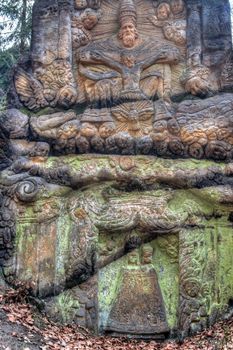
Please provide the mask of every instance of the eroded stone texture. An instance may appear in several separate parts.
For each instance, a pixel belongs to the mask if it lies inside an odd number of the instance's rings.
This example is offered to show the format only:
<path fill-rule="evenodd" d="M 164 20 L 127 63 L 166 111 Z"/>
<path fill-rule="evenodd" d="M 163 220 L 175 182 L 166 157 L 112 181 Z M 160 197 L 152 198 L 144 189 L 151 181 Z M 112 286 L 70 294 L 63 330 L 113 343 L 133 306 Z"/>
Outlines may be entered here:
<path fill-rule="evenodd" d="M 172 0 L 168 1 L 112 0 L 37 0 L 34 5 L 32 42 L 30 58 L 16 68 L 10 104 L 12 108 L 0 116 L 1 171 L 0 176 L 0 262 L 5 283 L 14 286 L 19 282 L 31 281 L 34 297 L 39 298 L 45 312 L 55 321 L 66 323 L 75 322 L 97 333 L 148 339 L 164 339 L 168 337 L 183 337 L 205 328 L 221 318 L 232 316 L 233 282 L 232 232 L 233 212 L 233 136 L 232 51 L 229 2 L 220 0 Z"/>
<path fill-rule="evenodd" d="M 28 141 L 47 141 L 53 155 L 81 153 L 140 154 L 153 154 L 164 156 L 179 156 L 203 158 L 232 159 L 232 122 L 229 112 L 232 108 L 232 95 L 224 95 L 210 98 L 224 89 L 228 91 L 232 89 L 232 50 L 230 22 L 230 9 L 228 1 L 189 1 L 177 0 L 166 2 L 128 0 L 115 2 L 105 0 L 77 2 L 71 0 L 46 2 L 37 0 L 34 7 L 32 47 L 30 61 L 19 66 L 15 73 L 14 81 L 15 90 L 22 105 L 28 109 L 29 127 Z M 197 104 L 200 114 L 199 124 L 193 127 L 192 114 L 196 114 Z M 180 103 L 183 99 L 187 100 L 188 107 L 184 112 Z M 196 138 L 197 133 L 202 141 L 197 145 Z M 220 117 L 225 120 L 221 123 L 216 122 Z"/>
<path fill-rule="evenodd" d="M 33 281 L 34 294 L 44 299 L 46 311 L 54 318 L 64 322 L 75 321 L 96 331 L 117 334 L 130 334 L 140 338 L 162 338 L 169 335 L 185 334 L 202 329 L 226 312 L 231 312 L 228 303 L 232 297 L 232 226 L 232 164 L 181 160 L 160 160 L 153 157 L 67 156 L 66 157 L 15 161 L 10 168 L 2 172 L 1 178 L 2 190 L 5 195 L 4 210 L 2 214 L 2 251 L 1 260 L 6 281 L 13 285 L 20 281 Z M 133 314 L 125 314 L 126 307 L 130 308 L 134 304 Z M 152 316 L 145 322 L 150 308 Z"/>

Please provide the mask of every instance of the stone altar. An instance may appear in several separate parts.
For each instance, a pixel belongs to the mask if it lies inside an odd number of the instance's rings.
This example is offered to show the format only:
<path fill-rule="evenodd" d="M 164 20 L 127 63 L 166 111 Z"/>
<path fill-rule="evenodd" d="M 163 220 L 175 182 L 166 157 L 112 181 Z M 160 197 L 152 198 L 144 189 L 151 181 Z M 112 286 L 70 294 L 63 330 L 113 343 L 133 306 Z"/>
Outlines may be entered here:
<path fill-rule="evenodd" d="M 15 67 L 9 101 L 9 109 L 0 115 L 1 159 L 0 188 L 1 192 L 0 245 L 1 283 L 15 286 L 19 282 L 31 281 L 34 296 L 42 301 L 44 310 L 55 321 L 81 324 L 96 333 L 128 336 L 143 339 L 165 339 L 169 337 L 183 337 L 207 327 L 223 317 L 231 317 L 233 309 L 233 258 L 231 252 L 233 245 L 233 70 L 230 8 L 228 0 L 171 0 L 167 1 L 145 0 L 36 0 L 33 12 L 32 42 L 30 54 Z"/>

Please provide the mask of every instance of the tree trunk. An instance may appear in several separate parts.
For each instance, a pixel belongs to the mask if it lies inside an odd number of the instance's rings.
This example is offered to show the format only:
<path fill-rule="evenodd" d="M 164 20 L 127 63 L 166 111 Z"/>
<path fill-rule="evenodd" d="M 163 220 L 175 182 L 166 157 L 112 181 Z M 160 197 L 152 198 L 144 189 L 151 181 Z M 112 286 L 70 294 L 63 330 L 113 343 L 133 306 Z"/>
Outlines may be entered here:
<path fill-rule="evenodd" d="M 25 52 L 26 44 L 26 28 L 27 22 L 26 24 L 27 8 L 27 0 L 23 0 L 22 7 L 21 15 L 21 19 L 20 38 L 20 53 L 22 56 Z"/>

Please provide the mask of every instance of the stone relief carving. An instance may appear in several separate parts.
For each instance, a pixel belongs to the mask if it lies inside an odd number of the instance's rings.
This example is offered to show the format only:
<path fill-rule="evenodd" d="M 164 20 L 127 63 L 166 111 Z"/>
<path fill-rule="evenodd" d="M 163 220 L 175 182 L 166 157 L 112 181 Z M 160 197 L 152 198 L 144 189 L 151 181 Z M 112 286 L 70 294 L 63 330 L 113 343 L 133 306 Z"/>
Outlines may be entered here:
<path fill-rule="evenodd" d="M 32 279 L 35 283 L 35 293 L 46 300 L 46 310 L 54 319 L 54 307 L 65 323 L 70 318 L 94 329 L 98 328 L 96 321 L 96 303 L 105 308 L 103 296 L 97 297 L 98 285 L 93 280 L 98 272 L 99 283 L 113 271 L 116 263 L 121 264 L 122 259 L 129 257 L 129 266 L 125 262 L 117 269 L 122 272 L 117 292 L 112 291 L 112 301 L 108 306 L 109 316 L 102 331 L 112 332 L 119 335 L 126 332 L 144 338 L 162 337 L 178 328 L 183 336 L 201 329 L 206 326 L 211 316 L 215 298 L 211 293 L 213 282 L 208 271 L 213 268 L 213 260 L 214 248 L 209 246 L 213 232 L 209 222 L 218 225 L 220 212 L 225 231 L 231 230 L 228 224 L 229 205 L 232 201 L 232 164 L 212 167 L 214 163 L 202 164 L 180 160 L 174 165 L 173 160 L 156 160 L 146 156 L 136 159 L 132 157 L 100 156 L 95 158 L 84 156 L 72 157 L 54 157 L 52 169 L 49 159 L 29 161 L 15 160 L 10 169 L 1 172 L 1 192 L 3 196 L 1 216 L 1 259 L 5 278 L 8 283 L 13 284 L 18 280 Z M 140 309 L 137 326 L 132 324 L 131 313 L 125 319 L 123 304 L 128 301 L 126 291 L 131 282 L 138 288 L 134 300 Z M 173 297 L 167 295 L 165 277 L 177 280 L 177 290 L 172 290 Z M 66 309 L 61 309 L 60 299 L 65 288 L 72 288 L 71 294 L 63 297 L 70 301 Z M 143 320 L 149 310 L 157 310 L 147 321 Z M 231 298 L 231 288 L 224 294 L 224 298 Z M 224 300 L 219 306 L 219 312 L 225 308 Z M 231 236 L 222 232 L 223 241 Z M 219 260 L 223 263 L 225 255 L 220 254 Z M 54 291 L 61 296 L 52 299 Z M 202 200 L 203 196 L 208 199 L 207 204 Z M 33 274 L 24 273 L 30 268 Z M 12 242 L 17 234 L 17 244 Z M 176 316 L 179 309 L 179 325 Z M 144 286 L 139 294 L 139 285 Z M 174 311 L 169 311 L 173 302 Z M 229 277 L 224 283 L 231 283 Z M 166 270 L 161 270 L 161 266 L 166 266 Z M 87 186 L 93 179 L 92 186 Z M 38 257 L 38 248 L 41 253 Z"/>
<path fill-rule="evenodd" d="M 187 91 L 194 95 L 206 95 L 210 90 L 210 70 L 206 67 L 201 64 L 200 55 L 199 53 L 194 53 L 190 58 L 188 66 L 181 79 L 183 84 L 184 84 L 186 91 Z"/>
<path fill-rule="evenodd" d="M 161 28 L 166 39 L 173 42 L 178 45 L 186 45 L 186 20 L 185 5 L 183 0 L 175 0 L 170 3 L 166 2 L 162 2 L 157 5 L 156 10 L 156 14 L 150 18 L 151 22 L 156 26 Z"/>
<path fill-rule="evenodd" d="M 46 156 L 46 152 L 39 153 L 40 146 L 44 145 L 46 149 L 54 154 L 85 153 L 93 151 L 100 153 L 143 154 L 155 154 L 159 156 L 181 157 L 193 157 L 198 159 L 207 158 L 218 160 L 232 160 L 232 124 L 231 120 L 232 94 L 226 94 L 200 101 L 184 101 L 174 108 L 164 101 L 153 102 L 146 99 L 133 102 L 127 101 L 114 105 L 110 108 L 100 108 L 98 116 L 93 109 L 86 109 L 81 118 L 77 118 L 76 112 L 72 110 L 44 115 L 27 117 L 23 115 L 21 121 L 14 125 L 10 124 L 13 115 L 17 115 L 12 109 L 4 116 L 6 133 L 10 132 L 12 136 L 11 145 L 18 155 L 30 154 L 29 148 L 36 148 L 34 154 Z M 30 141 L 20 140 L 19 128 L 29 127 L 31 132 Z M 197 76 L 193 76 L 193 79 L 199 81 Z M 26 129 L 21 134 L 26 134 Z M 23 120 L 27 120 L 27 125 Z"/>
<path fill-rule="evenodd" d="M 34 294 L 45 300 L 45 310 L 52 319 L 78 323 L 96 332 L 128 335 L 143 339 L 185 336 L 202 329 L 230 310 L 232 297 L 232 240 L 232 174 L 233 142 L 232 47 L 229 40 L 229 15 L 219 0 L 213 5 L 212 1 L 175 0 L 159 1 L 122 0 L 115 2 L 108 0 L 69 0 L 45 3 L 37 0 L 34 7 L 32 46 L 29 61 L 19 64 L 14 76 L 13 107 L 0 115 L 0 197 L 0 263 L 6 283 L 14 286 L 16 282 L 31 279 L 35 282 Z M 218 20 L 217 37 L 213 37 L 214 20 Z"/>
<path fill-rule="evenodd" d="M 70 63 L 63 60 L 54 60 L 51 64 L 45 67 L 40 67 L 35 70 L 34 77 L 21 70 L 19 70 L 15 77 L 15 83 L 16 89 L 19 94 L 20 99 L 29 109 L 34 110 L 48 106 L 54 106 L 59 105 L 64 107 L 68 107 L 74 104 L 77 98 L 77 94 Z"/>
<path fill-rule="evenodd" d="M 144 38 L 140 34 L 137 29 L 137 16 L 135 4 L 131 1 L 121 1 L 119 18 L 120 24 L 120 28 L 117 36 L 89 46 L 81 51 L 79 58 L 81 66 L 80 75 L 95 81 L 91 92 L 90 90 L 90 83 L 86 92 L 89 97 L 90 101 L 97 103 L 97 106 L 105 107 L 113 100 L 118 98 L 127 99 L 146 99 L 151 98 L 157 93 L 162 97 L 164 90 L 161 91 L 161 83 L 162 77 L 160 73 L 155 71 L 151 72 L 143 72 L 154 64 L 159 63 L 173 64 L 179 62 L 179 50 L 171 45 L 162 45 L 152 39 Z M 94 67 L 100 65 L 100 71 L 104 67 L 104 72 L 99 72 L 94 68 L 86 68 L 91 65 Z M 147 91 L 143 91 L 144 85 L 147 85 Z M 152 53 L 152 46 L 157 53 Z M 148 84 L 150 85 L 148 90 Z"/>
<path fill-rule="evenodd" d="M 153 251 L 152 247 L 148 245 L 144 245 L 142 248 L 141 267 L 139 260 L 139 254 L 136 249 L 128 254 L 128 267 L 124 268 L 121 285 L 119 287 L 119 292 L 111 310 L 106 328 L 106 331 L 119 334 L 134 334 L 146 336 L 155 337 L 155 334 L 166 334 L 169 330 L 166 320 L 165 310 L 161 291 L 158 282 L 156 272 L 152 265 Z M 132 306 L 132 300 L 136 303 Z M 136 320 L 137 325 L 135 328 L 135 321 Z"/>
<path fill-rule="evenodd" d="M 227 55 L 224 63 L 222 73 L 221 71 L 220 84 L 222 89 L 231 89 L 231 87 L 233 84 L 233 57 L 231 52 L 229 55 Z"/>
<path fill-rule="evenodd" d="M 204 9 L 202 3 L 185 3 L 181 0 L 154 2 L 138 5 L 132 0 L 121 0 L 114 6 L 109 2 L 92 2 L 88 1 L 69 3 L 65 8 L 62 4 L 53 10 L 48 7 L 46 14 L 42 11 L 38 18 L 45 27 L 49 18 L 59 30 L 58 18 L 63 22 L 63 30 L 57 42 L 57 50 L 52 50 L 46 47 L 45 56 L 41 55 L 42 44 L 34 43 L 32 71 L 28 72 L 19 67 L 15 77 L 15 85 L 21 101 L 27 108 L 36 111 L 49 106 L 51 111 L 29 116 L 30 133 L 27 137 L 30 142 L 46 141 L 50 146 L 50 153 L 55 154 L 82 153 L 95 152 L 99 153 L 144 154 L 155 154 L 161 156 L 188 156 L 200 158 L 221 158 L 232 159 L 231 124 L 228 112 L 219 111 L 217 104 L 214 108 L 211 97 L 218 87 L 229 89 L 231 82 L 230 73 L 231 55 L 229 55 L 221 73 L 215 76 L 212 66 L 205 64 L 203 57 L 204 47 L 201 30 L 201 20 Z M 201 123 L 190 119 L 186 108 L 182 116 L 181 111 L 185 102 L 178 104 L 173 101 L 186 93 L 206 99 L 208 106 L 206 110 L 206 102 L 200 100 L 200 104 L 203 108 Z M 108 17 L 111 10 L 113 14 L 115 29 L 108 29 Z M 225 122 L 218 124 L 218 134 L 211 131 L 220 117 L 225 118 Z M 65 112 L 54 110 L 58 107 L 72 110 Z M 191 111 L 196 109 L 194 101 L 190 107 Z M 146 27 L 150 28 L 150 35 L 146 31 Z M 197 142 L 197 135 L 202 135 Z M 223 152 L 214 151 L 221 148 Z M 140 11 L 137 6 L 143 6 Z M 103 30 L 106 34 L 100 35 Z M 223 125 L 228 125 L 227 130 Z M 224 140 L 221 135 L 226 135 Z"/>
<path fill-rule="evenodd" d="M 101 15 L 101 12 L 99 11 L 94 10 L 90 8 L 86 8 L 81 14 L 79 13 L 75 13 L 72 18 L 72 36 L 73 50 L 76 50 L 92 41 L 91 31 L 95 26 L 98 22 L 99 19 Z"/>

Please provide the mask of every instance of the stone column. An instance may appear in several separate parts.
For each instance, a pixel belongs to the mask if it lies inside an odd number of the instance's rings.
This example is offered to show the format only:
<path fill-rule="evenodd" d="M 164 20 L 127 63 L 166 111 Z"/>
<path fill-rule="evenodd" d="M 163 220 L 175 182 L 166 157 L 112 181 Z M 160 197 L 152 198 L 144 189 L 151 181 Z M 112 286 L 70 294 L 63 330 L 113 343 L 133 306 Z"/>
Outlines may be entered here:
<path fill-rule="evenodd" d="M 202 51 L 202 36 L 201 15 L 201 0 L 188 0 L 187 3 L 187 55 L 189 59 L 193 54 L 197 54 L 201 55 Z"/>
<path fill-rule="evenodd" d="M 203 63 L 207 66 L 219 66 L 232 49 L 231 30 L 231 11 L 230 7 L 229 0 L 202 0 L 203 4 L 202 9 L 203 37 Z"/>
<path fill-rule="evenodd" d="M 63 59 L 68 61 L 71 62 L 72 58 L 72 48 L 71 27 L 71 15 L 70 15 L 72 7 L 72 3 L 71 0 L 58 0 L 59 10 L 59 29 L 58 50 L 58 57 L 59 59 Z"/>

